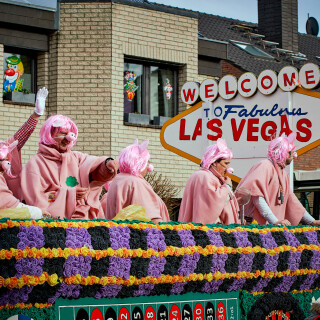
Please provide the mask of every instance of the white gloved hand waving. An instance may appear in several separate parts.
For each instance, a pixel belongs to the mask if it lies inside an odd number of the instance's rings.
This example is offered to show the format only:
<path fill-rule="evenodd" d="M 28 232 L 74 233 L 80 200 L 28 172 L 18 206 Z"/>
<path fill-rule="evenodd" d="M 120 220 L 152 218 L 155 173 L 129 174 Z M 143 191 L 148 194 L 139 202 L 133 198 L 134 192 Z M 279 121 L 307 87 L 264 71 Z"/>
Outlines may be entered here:
<path fill-rule="evenodd" d="M 39 90 L 37 93 L 36 99 L 34 112 L 38 115 L 40 116 L 43 115 L 45 108 L 45 102 L 48 95 L 48 90 L 44 87 L 40 89 Z"/>

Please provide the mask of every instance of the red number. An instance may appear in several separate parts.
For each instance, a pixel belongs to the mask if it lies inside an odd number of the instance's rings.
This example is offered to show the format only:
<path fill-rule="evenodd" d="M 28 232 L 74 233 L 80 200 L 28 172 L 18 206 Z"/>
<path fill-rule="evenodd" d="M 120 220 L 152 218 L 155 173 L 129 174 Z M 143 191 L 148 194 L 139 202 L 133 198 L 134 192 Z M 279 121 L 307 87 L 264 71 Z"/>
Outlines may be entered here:
<path fill-rule="evenodd" d="M 147 320 L 156 320 L 156 317 L 154 309 L 150 306 L 148 306 L 145 312 L 144 319 Z"/>
<path fill-rule="evenodd" d="M 197 303 L 194 309 L 194 320 L 204 320 L 204 313 L 203 306 L 199 303 Z"/>
<path fill-rule="evenodd" d="M 170 313 L 170 320 L 181 320 L 181 315 L 180 310 L 178 306 L 174 304 L 171 308 Z"/>
<path fill-rule="evenodd" d="M 226 312 L 224 304 L 221 302 L 219 302 L 217 306 L 217 313 L 216 311 L 217 320 L 226 320 Z"/>
<path fill-rule="evenodd" d="M 119 312 L 119 316 L 118 319 L 121 320 L 130 320 L 130 315 L 128 310 L 126 309 L 128 308 L 122 307 Z"/>

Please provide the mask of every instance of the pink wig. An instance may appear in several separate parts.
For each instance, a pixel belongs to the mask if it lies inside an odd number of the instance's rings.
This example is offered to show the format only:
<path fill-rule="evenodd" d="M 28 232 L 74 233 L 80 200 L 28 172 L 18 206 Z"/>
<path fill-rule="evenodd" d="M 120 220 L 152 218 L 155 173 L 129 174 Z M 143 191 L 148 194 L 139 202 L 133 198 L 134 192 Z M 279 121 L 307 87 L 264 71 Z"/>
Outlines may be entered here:
<path fill-rule="evenodd" d="M 227 148 L 227 145 L 224 139 L 219 138 L 217 141 L 217 144 L 209 146 L 207 148 L 203 156 L 201 163 L 201 167 L 208 169 L 212 164 L 218 160 L 223 159 L 231 159 L 233 158 L 233 154 L 230 149 Z M 234 169 L 230 168 L 229 167 L 228 173 L 232 173 Z"/>
<path fill-rule="evenodd" d="M 268 147 L 268 158 L 272 159 L 273 160 L 283 169 L 286 165 L 286 160 L 290 151 L 293 152 L 296 147 L 294 146 L 293 141 L 294 141 L 296 137 L 296 133 L 292 132 L 288 137 L 285 137 L 284 134 L 277 138 L 273 139 L 270 143 Z M 294 153 L 294 157 L 296 155 L 295 151 Z"/>
<path fill-rule="evenodd" d="M 40 139 L 39 144 L 50 145 L 55 145 L 56 141 L 51 136 L 62 131 L 68 131 L 68 135 L 65 137 L 71 142 L 68 146 L 69 150 L 73 147 L 76 142 L 78 134 L 78 129 L 75 123 L 69 118 L 65 116 L 61 115 L 55 115 L 48 118 L 45 122 L 41 128 L 40 133 Z M 70 139 L 67 138 L 70 136 Z"/>
<path fill-rule="evenodd" d="M 149 159 L 150 159 L 150 155 L 147 149 L 148 144 L 149 140 L 146 140 L 139 145 L 137 138 L 133 144 L 128 146 L 120 152 L 119 159 L 119 165 L 120 172 L 125 173 L 129 173 L 138 177 L 142 171 L 147 167 Z M 149 172 L 153 170 L 153 166 L 149 164 L 148 170 Z"/>

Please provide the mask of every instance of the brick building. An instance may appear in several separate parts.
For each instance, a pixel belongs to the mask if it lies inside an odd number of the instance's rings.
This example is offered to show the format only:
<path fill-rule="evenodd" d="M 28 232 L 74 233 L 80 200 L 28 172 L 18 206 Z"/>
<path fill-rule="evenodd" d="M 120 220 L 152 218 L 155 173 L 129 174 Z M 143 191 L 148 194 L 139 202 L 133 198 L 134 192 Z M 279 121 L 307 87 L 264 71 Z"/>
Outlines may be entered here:
<path fill-rule="evenodd" d="M 30 91 L 35 92 L 38 87 L 45 86 L 49 89 L 47 116 L 53 113 L 62 113 L 74 119 L 79 128 L 79 137 L 75 149 L 96 155 L 110 155 L 116 158 L 120 150 L 137 138 L 150 140 L 151 159 L 157 171 L 172 179 L 181 192 L 190 173 L 198 167 L 161 147 L 159 136 L 162 122 L 186 109 L 179 98 L 180 87 L 187 81 L 201 81 L 209 77 L 219 78 L 227 73 L 239 77 L 243 72 L 252 71 L 257 75 L 263 70 L 268 68 L 278 71 L 285 65 L 293 64 L 299 68 L 306 61 L 319 62 L 316 57 L 320 55 L 320 41 L 318 37 L 298 34 L 296 20 L 296 0 L 276 1 L 266 8 L 268 1 L 259 1 L 259 11 L 271 14 L 276 11 L 275 22 L 271 25 L 259 14 L 259 25 L 221 17 L 161 5 L 142 0 L 59 0 L 57 10 L 5 1 L 0 1 L 0 56 L 4 61 L 1 71 L 2 75 L 6 69 L 5 58 L 11 55 L 18 55 L 25 59 L 25 83 L 29 85 Z M 4 139 L 16 130 L 32 112 L 34 105 L 22 102 L 10 101 L 5 97 L 0 103 L 0 138 Z M 314 170 L 320 168 L 319 147 L 303 155 L 295 164 L 295 169 Z M 36 152 L 40 125 L 23 149 L 23 158 L 25 162 Z M 135 83 L 138 87 L 131 102 L 124 89 L 126 74 L 133 71 L 136 76 Z M 257 56 L 241 48 L 241 43 L 247 43 L 264 53 Z M 293 54 L 290 59 L 279 51 L 274 48 L 288 48 Z M 169 82 L 172 87 L 170 99 L 166 97 L 166 86 Z M 272 47 L 267 47 L 263 39 L 279 44 Z M 283 7 L 278 8 L 277 3 L 283 3 Z M 253 35 L 262 33 L 260 39 Z M 277 30 L 273 35 L 270 30 Z M 293 8 L 289 13 L 287 7 Z"/>

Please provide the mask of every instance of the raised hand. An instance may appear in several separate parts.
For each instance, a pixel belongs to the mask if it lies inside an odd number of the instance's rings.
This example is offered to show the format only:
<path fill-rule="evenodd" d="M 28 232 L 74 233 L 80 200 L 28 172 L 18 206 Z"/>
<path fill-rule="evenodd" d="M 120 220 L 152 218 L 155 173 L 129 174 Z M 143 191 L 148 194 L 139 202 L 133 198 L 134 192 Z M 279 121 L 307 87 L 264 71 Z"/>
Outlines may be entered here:
<path fill-rule="evenodd" d="M 48 90 L 44 87 L 40 89 L 39 89 L 37 93 L 36 99 L 34 112 L 39 116 L 43 115 L 45 108 L 45 102 L 48 95 Z"/>

